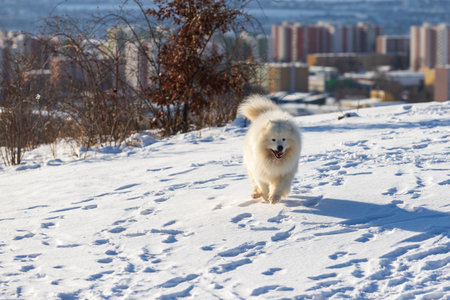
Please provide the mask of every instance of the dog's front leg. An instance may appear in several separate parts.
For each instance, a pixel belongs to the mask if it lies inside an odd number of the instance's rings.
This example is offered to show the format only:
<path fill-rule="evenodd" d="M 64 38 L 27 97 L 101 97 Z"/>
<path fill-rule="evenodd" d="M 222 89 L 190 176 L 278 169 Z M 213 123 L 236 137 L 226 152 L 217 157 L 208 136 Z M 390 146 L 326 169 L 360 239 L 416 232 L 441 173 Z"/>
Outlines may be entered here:
<path fill-rule="evenodd" d="M 269 198 L 269 185 L 267 183 L 263 182 L 259 182 L 258 184 L 261 194 L 260 194 L 262 198 L 266 201 L 270 201 Z"/>
<path fill-rule="evenodd" d="M 262 191 L 261 193 L 260 189 L 254 179 L 250 172 L 249 171 L 249 175 L 252 187 L 253 187 L 253 190 L 251 194 L 251 197 L 254 199 L 260 198 L 262 195 Z"/>
<path fill-rule="evenodd" d="M 283 189 L 280 185 L 280 182 L 277 180 L 276 182 L 272 182 L 269 189 L 269 191 L 270 189 L 268 201 L 269 200 L 271 204 L 274 204 L 280 201 Z"/>
<path fill-rule="evenodd" d="M 274 204 L 280 201 L 282 196 L 286 196 L 286 194 L 288 194 L 290 190 L 290 178 L 286 177 L 280 177 L 282 178 L 277 178 L 272 181 L 270 185 L 270 189 L 269 200 L 271 204 Z"/>

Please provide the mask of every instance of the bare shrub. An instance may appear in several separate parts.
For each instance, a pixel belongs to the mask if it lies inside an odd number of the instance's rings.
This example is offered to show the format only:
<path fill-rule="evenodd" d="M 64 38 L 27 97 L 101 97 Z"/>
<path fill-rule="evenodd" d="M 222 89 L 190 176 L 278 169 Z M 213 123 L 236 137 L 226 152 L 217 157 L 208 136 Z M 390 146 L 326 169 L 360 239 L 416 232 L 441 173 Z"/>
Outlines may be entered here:
<path fill-rule="evenodd" d="M 79 21 L 68 17 L 61 18 L 56 17 L 48 21 L 48 26 L 53 36 L 58 37 L 62 42 L 62 46 L 58 50 L 58 56 L 54 59 L 52 73 L 54 77 L 52 81 L 54 89 L 58 92 L 59 98 L 57 106 L 59 110 L 69 115 L 80 133 L 79 141 L 83 147 L 90 148 L 96 145 L 111 145 L 116 146 L 123 142 L 132 132 L 139 129 L 138 122 L 142 112 L 142 105 L 136 95 L 136 90 L 131 87 L 124 78 L 125 64 L 123 54 L 124 48 L 118 48 L 114 45 L 108 45 L 108 42 L 123 43 L 117 38 L 113 38 L 102 40 L 96 38 L 99 28 L 105 29 L 102 23 L 103 19 L 93 19 L 88 22 L 91 26 L 80 27 Z"/>
<path fill-rule="evenodd" d="M 46 90 L 45 77 L 34 68 L 42 68 L 42 65 L 37 65 L 37 62 L 45 63 L 45 61 L 34 56 L 10 49 L 6 49 L 6 54 L 2 62 L 0 77 L 1 86 L 0 93 L 0 155 L 3 161 L 7 165 L 16 165 L 21 163 L 23 156 L 26 151 L 35 147 L 42 142 L 41 137 L 40 130 L 48 124 L 49 116 L 46 109 L 52 100 L 48 98 L 49 92 Z"/>

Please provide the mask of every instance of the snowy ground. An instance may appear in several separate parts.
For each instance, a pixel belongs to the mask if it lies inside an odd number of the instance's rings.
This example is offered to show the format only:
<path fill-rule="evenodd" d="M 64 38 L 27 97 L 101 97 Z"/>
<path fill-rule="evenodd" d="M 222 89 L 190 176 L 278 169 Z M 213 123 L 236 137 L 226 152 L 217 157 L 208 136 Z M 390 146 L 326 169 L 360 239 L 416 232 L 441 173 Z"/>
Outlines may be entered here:
<path fill-rule="evenodd" d="M 174 299 L 181 297 L 200 299 L 277 299 L 281 298 L 310 299 L 450 299 L 450 238 L 450 102 L 386 107 L 358 111 L 359 116 L 337 121 L 338 113 L 297 118 L 298 125 L 302 127 L 304 143 L 299 169 L 289 198 L 275 205 L 252 201 L 250 197 L 251 188 L 243 165 L 241 149 L 245 132 L 238 121 L 224 128 L 214 128 L 172 137 L 141 148 L 105 149 L 88 153 L 85 160 L 75 160 L 70 157 L 73 148 L 57 149 L 57 159 L 51 157 L 51 147 L 42 147 L 28 154 L 24 166 L 0 169 L 0 299 L 119 299 Z"/>

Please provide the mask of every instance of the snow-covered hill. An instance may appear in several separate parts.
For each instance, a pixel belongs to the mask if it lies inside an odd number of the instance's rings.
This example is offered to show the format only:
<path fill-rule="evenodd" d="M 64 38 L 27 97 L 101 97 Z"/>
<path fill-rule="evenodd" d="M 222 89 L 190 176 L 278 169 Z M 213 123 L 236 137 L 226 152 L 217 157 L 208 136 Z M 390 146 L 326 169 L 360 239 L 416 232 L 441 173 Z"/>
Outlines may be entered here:
<path fill-rule="evenodd" d="M 223 128 L 214 128 L 172 137 L 141 148 L 105 149 L 88 153 L 87 159 L 73 161 L 66 155 L 71 149 L 57 149 L 58 159 L 51 158 L 51 147 L 43 147 L 27 154 L 25 166 L 0 169 L 0 299 L 175 299 L 181 297 L 200 299 L 274 299 L 284 298 L 314 299 L 449 299 L 450 255 L 450 102 L 387 107 L 359 111 L 357 116 L 337 121 L 337 114 L 296 118 L 303 131 L 304 146 L 298 172 L 289 198 L 275 205 L 252 201 L 250 197 L 251 188 L 243 165 L 241 150 L 246 129 L 239 120 Z"/>

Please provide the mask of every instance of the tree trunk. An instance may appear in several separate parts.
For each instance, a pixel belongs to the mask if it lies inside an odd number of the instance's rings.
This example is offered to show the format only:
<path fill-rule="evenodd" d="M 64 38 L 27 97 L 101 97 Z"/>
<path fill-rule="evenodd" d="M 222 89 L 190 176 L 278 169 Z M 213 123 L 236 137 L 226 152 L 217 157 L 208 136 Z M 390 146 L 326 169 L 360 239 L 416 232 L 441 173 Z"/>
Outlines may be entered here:
<path fill-rule="evenodd" d="M 185 100 L 184 103 L 183 109 L 182 122 L 183 122 L 182 127 L 183 132 L 188 132 L 189 128 L 188 129 L 189 125 L 188 117 L 189 113 L 189 100 Z"/>

